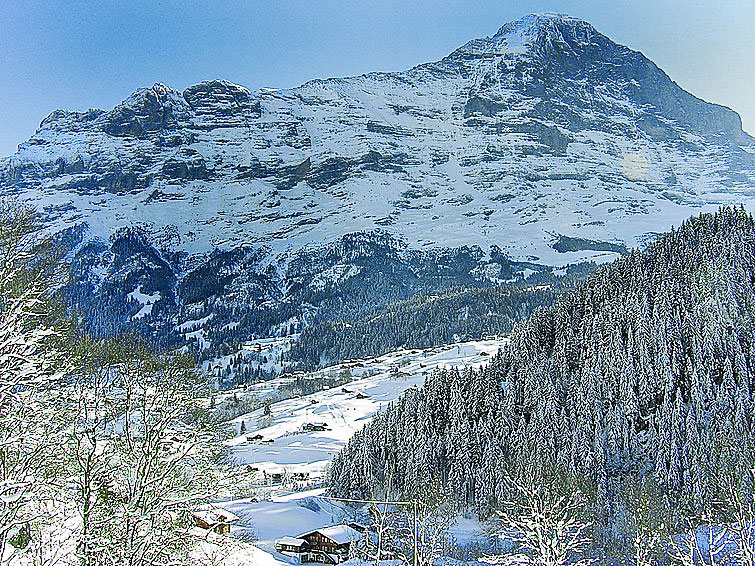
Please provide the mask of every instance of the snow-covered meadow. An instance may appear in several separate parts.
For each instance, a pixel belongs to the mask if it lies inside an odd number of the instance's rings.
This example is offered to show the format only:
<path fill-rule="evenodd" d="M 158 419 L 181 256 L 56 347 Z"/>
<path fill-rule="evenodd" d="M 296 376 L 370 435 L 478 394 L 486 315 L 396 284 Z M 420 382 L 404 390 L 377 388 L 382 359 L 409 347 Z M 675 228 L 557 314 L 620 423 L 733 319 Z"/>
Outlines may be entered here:
<path fill-rule="evenodd" d="M 332 456 L 377 412 L 384 408 L 409 388 L 422 386 L 426 377 L 439 367 L 478 367 L 486 362 L 508 339 L 501 338 L 455 344 L 427 350 L 405 350 L 394 352 L 369 360 L 345 362 L 317 372 L 313 375 L 337 375 L 347 371 L 354 380 L 345 385 L 276 403 L 271 406 L 271 419 L 265 422 L 264 408 L 236 417 L 232 423 L 238 434 L 229 444 L 238 462 L 268 473 L 285 473 L 308 472 L 311 477 L 320 477 Z M 303 430 L 307 424 L 324 424 L 328 430 Z M 276 379 L 260 385 L 268 391 L 275 386 Z M 254 442 L 247 439 L 257 435 L 262 436 Z M 251 390 L 257 395 L 261 392 L 252 386 Z M 246 432 L 239 432 L 243 421 Z M 278 378 L 284 382 L 289 378 Z"/>
<path fill-rule="evenodd" d="M 271 560 L 288 564 L 288 559 L 274 551 L 274 539 L 286 536 L 292 536 L 353 518 L 342 504 L 329 500 L 321 483 L 326 467 L 333 456 L 370 418 L 411 387 L 421 387 L 426 377 L 437 368 L 480 367 L 508 341 L 505 337 L 456 344 L 425 350 L 405 350 L 393 352 L 373 359 L 348 361 L 316 372 L 312 376 L 335 375 L 349 372 L 353 380 L 345 385 L 311 394 L 274 403 L 267 421 L 262 408 L 233 419 L 231 423 L 238 434 L 228 443 L 241 469 L 253 476 L 257 489 L 248 497 L 226 501 L 220 504 L 241 518 L 240 526 L 235 527 L 235 533 L 249 532 L 256 537 L 255 546 L 267 552 Z M 273 393 L 276 386 L 291 382 L 290 376 L 248 387 L 245 391 L 228 392 L 224 396 L 264 395 Z M 479 536 L 479 524 L 472 520 L 460 518 L 451 533 L 458 541 L 468 541 Z M 328 430 L 305 430 L 305 425 L 324 424 Z M 239 433 L 243 421 L 246 431 Z"/>

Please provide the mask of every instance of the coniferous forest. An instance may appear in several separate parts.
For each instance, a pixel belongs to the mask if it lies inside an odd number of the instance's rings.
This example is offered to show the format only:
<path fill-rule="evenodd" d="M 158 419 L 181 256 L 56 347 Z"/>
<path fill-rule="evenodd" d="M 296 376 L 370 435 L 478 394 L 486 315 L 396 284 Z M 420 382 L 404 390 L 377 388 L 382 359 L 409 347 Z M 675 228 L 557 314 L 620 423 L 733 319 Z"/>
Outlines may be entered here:
<path fill-rule="evenodd" d="M 391 303 L 357 317 L 317 322 L 304 329 L 289 354 L 289 360 L 305 368 L 310 369 L 344 360 L 371 357 L 402 348 L 427 348 L 457 342 L 483 338 L 488 335 L 505 335 L 511 331 L 515 323 L 529 317 L 538 307 L 553 305 L 560 296 L 573 287 L 594 269 L 594 264 L 585 263 L 568 267 L 566 275 L 557 277 L 549 273 L 539 274 L 524 281 L 486 287 L 444 287 L 432 295 L 421 294 L 405 300 Z"/>
<path fill-rule="evenodd" d="M 627 545 L 638 528 L 638 509 L 665 518 L 666 528 L 715 514 L 721 522 L 730 521 L 731 497 L 752 501 L 753 427 L 755 268 L 755 221 L 744 209 L 726 209 L 692 219 L 660 238 L 645 251 L 633 251 L 601 269 L 554 307 L 541 309 L 514 330 L 511 343 L 480 371 L 437 371 L 420 390 L 410 391 L 360 431 L 331 465 L 329 483 L 334 493 L 354 497 L 411 495 L 438 481 L 457 501 L 486 517 L 512 496 L 512 479 L 544 473 L 577 483 L 590 496 L 591 508 L 603 545 Z"/>

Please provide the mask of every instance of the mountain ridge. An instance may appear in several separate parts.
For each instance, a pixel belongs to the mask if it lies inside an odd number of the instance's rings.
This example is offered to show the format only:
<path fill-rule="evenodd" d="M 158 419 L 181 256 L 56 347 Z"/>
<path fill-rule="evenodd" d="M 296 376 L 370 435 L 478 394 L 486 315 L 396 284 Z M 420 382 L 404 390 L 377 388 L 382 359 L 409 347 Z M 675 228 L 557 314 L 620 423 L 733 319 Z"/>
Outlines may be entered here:
<path fill-rule="evenodd" d="M 216 313 L 211 324 L 238 327 L 235 320 L 279 300 L 283 306 L 247 322 L 253 334 L 301 326 L 317 309 L 338 304 L 338 292 L 378 299 L 355 284 L 387 285 L 385 295 L 401 301 L 417 290 L 438 290 L 426 276 L 458 285 L 498 285 L 510 279 L 586 261 L 606 263 L 627 249 L 643 246 L 660 232 L 695 214 L 738 202 L 755 209 L 755 141 L 744 133 L 735 111 L 704 102 L 683 90 L 643 54 L 615 43 L 587 23 L 570 17 L 533 15 L 503 26 L 493 36 L 472 40 L 440 60 L 397 72 L 313 80 L 293 89 L 252 91 L 227 81 L 205 81 L 180 92 L 161 83 L 139 90 L 111 110 L 55 111 L 42 121 L 40 129 L 11 156 L 0 160 L 0 195 L 37 207 L 48 230 L 69 239 L 82 286 L 74 292 L 83 309 L 97 317 L 108 311 L 112 324 L 167 324 L 156 317 L 175 317 L 175 326 Z M 436 257 L 465 258 L 449 280 L 428 265 Z M 293 286 L 291 265 L 305 265 L 304 257 L 315 270 Z M 337 258 L 337 250 L 368 250 L 374 260 Z M 149 310 L 140 310 L 133 297 L 159 297 Z M 189 281 L 213 280 L 198 293 L 187 290 Z M 392 257 L 393 238 L 409 253 Z M 414 282 L 408 286 L 394 274 L 403 273 Z"/>
<path fill-rule="evenodd" d="M 556 214 L 544 215 L 532 201 L 536 197 L 551 200 L 545 207 L 556 210 L 562 206 L 553 193 L 583 191 L 584 181 L 599 180 L 597 188 L 609 201 L 616 187 L 627 189 L 625 217 L 647 209 L 642 192 L 654 193 L 650 201 L 669 201 L 688 207 L 683 211 L 663 211 L 677 224 L 701 206 L 740 202 L 742 191 L 748 199 L 755 172 L 755 158 L 738 145 L 755 146 L 734 110 L 700 100 L 682 89 L 642 54 L 612 42 L 588 23 L 565 15 L 531 15 L 502 26 L 495 35 L 470 41 L 440 60 L 395 73 L 372 72 L 354 77 L 315 79 L 293 89 L 252 91 L 224 80 L 204 81 L 181 92 L 159 83 L 138 90 L 110 111 L 93 109 L 83 112 L 56 110 L 43 120 L 38 131 L 12 156 L 0 161 L 0 179 L 7 193 L 39 188 L 44 194 L 28 200 L 49 206 L 63 192 L 74 193 L 50 215 L 62 227 L 89 220 L 90 232 L 106 239 L 119 223 L 94 226 L 93 213 L 124 202 L 139 219 L 160 229 L 176 226 L 186 250 L 200 251 L 258 241 L 278 247 L 284 237 L 296 248 L 312 240 L 331 241 L 347 232 L 345 215 L 333 212 L 347 207 L 358 230 L 384 227 L 407 236 L 414 246 L 436 245 L 449 238 L 462 245 L 510 237 L 500 226 L 505 222 L 548 224 Z M 641 226 L 626 233 L 613 211 L 595 215 L 570 202 L 566 235 L 634 244 L 633 238 L 648 231 Z M 223 200 L 245 200 L 241 210 L 273 208 L 268 214 L 245 214 L 252 230 L 212 213 L 206 228 L 188 221 L 170 223 L 158 204 L 186 202 L 183 217 L 200 212 L 209 192 Z M 509 251 L 516 259 L 542 258 L 547 264 L 563 263 L 563 257 L 552 253 L 546 231 L 524 229 L 517 241 L 539 240 L 528 254 L 514 244 Z M 422 210 L 438 210 L 438 218 L 451 218 L 456 230 L 442 230 L 426 221 L 414 230 Z M 622 170 L 621 158 L 639 155 L 642 187 L 630 186 L 634 176 Z M 361 188 L 389 186 L 369 209 L 357 201 L 376 195 Z M 101 193 L 113 203 L 103 207 L 81 198 L 82 193 Z M 294 189 L 303 207 L 275 193 Z M 259 198 L 243 199 L 241 183 L 257 191 Z M 499 222 L 500 206 L 519 201 Z M 679 163 L 692 155 L 699 158 L 694 169 Z M 192 183 L 204 183 L 207 190 L 185 190 Z M 717 148 L 709 148 L 698 137 L 713 138 Z M 140 199 L 117 198 L 141 190 Z M 547 181 L 552 178 L 567 186 L 552 188 Z M 459 238 L 460 227 L 467 226 L 470 237 Z M 529 185 L 536 195 L 517 194 Z M 277 229 L 265 230 L 267 220 L 278 224 Z M 438 199 L 460 210 L 437 205 Z M 678 169 L 689 178 L 680 183 Z"/>
<path fill-rule="evenodd" d="M 310 79 L 298 87 L 286 88 L 269 88 L 263 87 L 254 92 L 240 84 L 220 78 L 204 80 L 189 86 L 183 90 L 179 90 L 157 81 L 154 85 L 139 88 L 110 111 L 94 108 L 83 111 L 56 109 L 43 119 L 39 126 L 62 115 L 74 115 L 84 117 L 94 114 L 104 114 L 116 110 L 141 94 L 149 92 L 164 96 L 169 94 L 178 95 L 186 102 L 186 95 L 204 86 L 218 85 L 246 96 L 258 96 L 262 94 L 287 93 L 313 85 L 376 76 L 404 75 L 418 69 L 439 64 L 470 46 L 474 46 L 480 42 L 493 42 L 497 46 L 503 41 L 509 52 L 518 53 L 528 47 L 543 47 L 537 44 L 558 42 L 567 46 L 579 32 L 583 40 L 589 40 L 594 36 L 607 40 L 616 46 L 634 55 L 639 55 L 651 63 L 641 52 L 613 42 L 587 21 L 562 13 L 550 12 L 530 13 L 517 20 L 505 23 L 491 36 L 471 40 L 438 61 L 421 63 L 406 70 L 390 72 L 373 71 L 353 76 L 342 76 Z M 702 103 L 731 112 L 735 128 L 742 130 L 741 118 L 736 111 L 724 105 L 702 99 L 688 92 L 671 79 L 664 71 L 653 64 L 672 84 Z M 517 36 L 521 45 L 508 46 L 509 39 Z M 753 138 L 744 131 L 743 141 L 752 142 Z"/>

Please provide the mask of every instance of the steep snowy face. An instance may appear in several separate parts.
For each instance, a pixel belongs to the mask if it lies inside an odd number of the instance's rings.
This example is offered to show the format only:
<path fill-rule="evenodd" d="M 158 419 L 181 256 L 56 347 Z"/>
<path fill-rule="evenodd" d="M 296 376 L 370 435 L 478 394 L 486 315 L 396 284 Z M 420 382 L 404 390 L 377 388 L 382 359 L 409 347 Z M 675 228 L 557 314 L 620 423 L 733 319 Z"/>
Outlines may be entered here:
<path fill-rule="evenodd" d="M 311 81 L 296 89 L 251 91 L 224 81 L 208 81 L 179 92 L 160 84 L 138 91 L 111 111 L 53 112 L 15 155 L 0 161 L 0 192 L 39 206 L 54 230 L 86 223 L 89 237 L 106 238 L 123 225 L 139 224 L 150 231 L 157 246 L 192 254 L 249 243 L 266 246 L 278 253 L 332 240 L 351 232 L 381 228 L 405 238 L 412 247 L 498 246 L 512 258 L 558 264 L 605 255 L 606 243 L 635 245 L 699 210 L 733 202 L 753 202 L 755 179 L 755 141 L 742 131 L 740 117 L 729 109 L 699 100 L 679 87 L 642 54 L 616 44 L 583 21 L 560 15 L 531 15 L 505 25 L 491 37 L 471 41 L 443 59 L 399 73 L 375 73 L 349 78 Z M 582 244 L 566 250 L 553 245 L 562 235 Z"/>
<path fill-rule="evenodd" d="M 664 121 L 672 121 L 676 127 L 701 135 L 724 135 L 736 143 L 751 143 L 752 139 L 743 134 L 741 120 L 732 110 L 702 101 L 681 89 L 662 71 L 640 53 L 614 43 L 586 22 L 563 15 L 533 15 L 503 26 L 491 41 L 499 54 L 520 54 L 516 63 L 494 69 L 489 80 L 503 81 L 524 93 L 553 103 L 555 108 L 540 107 L 542 117 L 550 118 L 574 131 L 597 127 L 622 113 L 640 119 L 634 125 L 653 139 L 666 140 L 680 133 L 669 127 L 664 127 Z M 629 136 L 634 132 L 628 128 L 614 130 Z M 634 111 L 627 113 L 627 102 Z M 604 118 L 600 121 L 590 120 L 597 116 Z"/>

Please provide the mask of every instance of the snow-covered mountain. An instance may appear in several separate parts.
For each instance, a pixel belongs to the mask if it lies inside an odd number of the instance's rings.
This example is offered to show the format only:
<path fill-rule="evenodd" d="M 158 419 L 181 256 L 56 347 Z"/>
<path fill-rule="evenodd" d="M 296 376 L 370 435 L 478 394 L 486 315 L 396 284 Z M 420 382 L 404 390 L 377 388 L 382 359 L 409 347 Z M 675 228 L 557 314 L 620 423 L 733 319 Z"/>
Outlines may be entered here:
<path fill-rule="evenodd" d="M 560 15 L 531 15 L 503 26 L 493 36 L 471 41 L 441 60 L 400 72 L 311 81 L 295 89 L 251 91 L 224 81 L 203 82 L 180 92 L 161 84 L 139 90 L 113 110 L 55 111 L 43 120 L 37 132 L 15 154 L 0 161 L 0 196 L 13 195 L 40 208 L 53 231 L 67 229 L 80 258 L 81 275 L 95 289 L 119 277 L 128 284 L 118 293 L 152 300 L 125 310 L 146 319 L 176 305 L 194 303 L 175 289 L 195 270 L 244 282 L 245 301 L 267 300 L 286 295 L 292 272 L 285 267 L 296 261 L 306 272 L 311 245 L 325 245 L 329 253 L 344 247 L 340 238 L 353 232 L 374 232 L 388 239 L 387 249 L 415 250 L 480 246 L 477 269 L 488 270 L 493 245 L 501 257 L 559 266 L 584 259 L 609 259 L 698 211 L 734 202 L 755 203 L 755 140 L 742 131 L 740 116 L 730 109 L 702 101 L 682 89 L 642 54 L 613 42 L 584 21 Z M 353 261 L 330 261 L 305 284 L 341 281 L 356 274 Z M 160 285 L 133 273 L 160 271 Z M 129 244 L 114 250 L 128 225 Z M 207 315 L 205 305 L 182 321 Z"/>
<path fill-rule="evenodd" d="M 161 84 L 139 90 L 111 111 L 54 112 L 44 119 L 35 135 L 0 166 L 4 194 L 16 192 L 43 208 L 59 228 L 86 221 L 93 234 L 106 237 L 123 224 L 145 223 L 190 252 L 262 242 L 278 250 L 329 240 L 349 232 L 383 226 L 419 245 L 498 244 L 517 258 L 533 255 L 548 263 L 564 260 L 550 246 L 554 232 L 594 239 L 628 241 L 689 215 L 689 207 L 750 198 L 755 180 L 755 142 L 742 131 L 740 117 L 729 109 L 703 102 L 681 89 L 642 54 L 616 44 L 583 21 L 559 15 L 532 15 L 504 26 L 493 36 L 469 42 L 441 60 L 398 73 L 374 73 L 352 78 L 315 80 L 292 90 L 265 90 L 255 93 L 221 80 L 202 83 L 179 92 Z"/>

